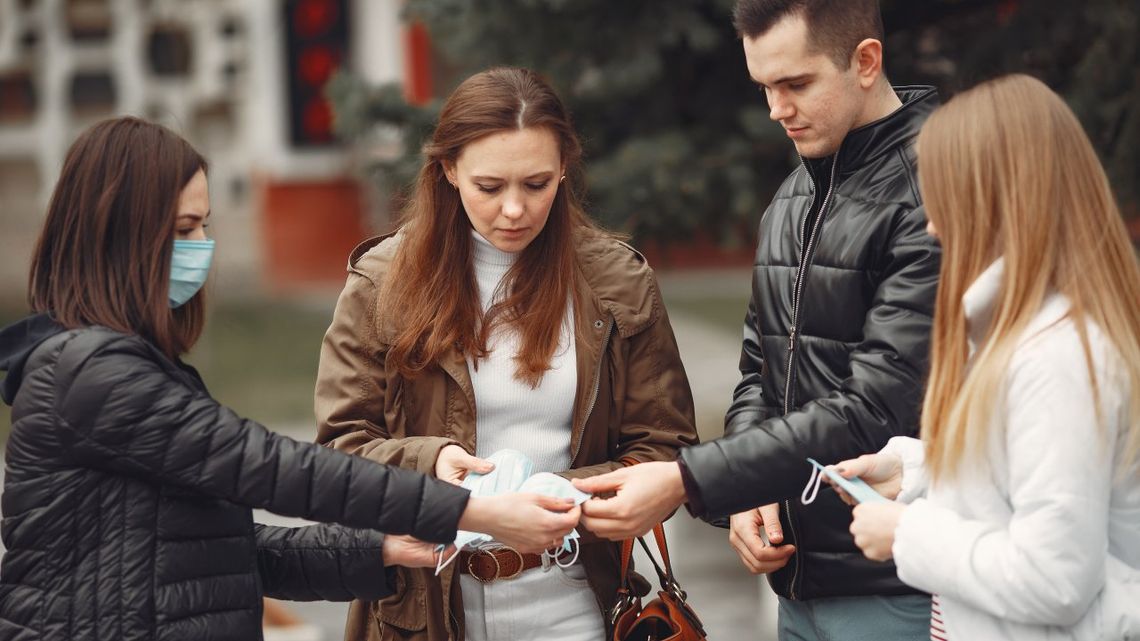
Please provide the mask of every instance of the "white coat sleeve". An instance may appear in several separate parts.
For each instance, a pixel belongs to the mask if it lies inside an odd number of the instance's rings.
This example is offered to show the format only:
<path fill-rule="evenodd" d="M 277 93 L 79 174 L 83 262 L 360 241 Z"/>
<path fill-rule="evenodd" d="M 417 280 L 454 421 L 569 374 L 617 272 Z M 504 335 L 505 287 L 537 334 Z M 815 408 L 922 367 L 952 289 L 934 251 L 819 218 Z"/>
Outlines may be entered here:
<path fill-rule="evenodd" d="M 1069 627 L 1081 618 L 1104 583 L 1108 510 L 1111 488 L 1112 454 L 1107 444 L 1115 441 L 1115 435 L 1099 426 L 1084 354 L 1076 337 L 1050 332 L 1029 349 L 1020 349 L 1011 364 L 1005 405 L 994 415 L 1005 422 L 1006 461 L 1009 477 L 1010 519 L 970 520 L 921 498 L 906 509 L 897 529 L 893 552 L 900 579 L 918 589 L 951 597 L 995 616 L 1017 622 Z"/>
<path fill-rule="evenodd" d="M 900 491 L 895 500 L 904 503 L 911 503 L 916 499 L 925 495 L 928 484 L 928 480 L 925 464 L 925 453 L 923 444 L 921 440 L 909 437 L 892 437 L 884 448 L 880 450 L 880 454 L 895 455 L 901 459 L 903 467 L 903 472 Z"/>

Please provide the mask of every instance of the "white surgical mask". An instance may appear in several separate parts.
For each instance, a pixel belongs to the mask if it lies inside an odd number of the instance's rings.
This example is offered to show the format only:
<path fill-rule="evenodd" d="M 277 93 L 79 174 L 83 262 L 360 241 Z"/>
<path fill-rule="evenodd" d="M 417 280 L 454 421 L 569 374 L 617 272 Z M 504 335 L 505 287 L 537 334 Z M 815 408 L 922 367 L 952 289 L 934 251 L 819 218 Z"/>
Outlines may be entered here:
<path fill-rule="evenodd" d="M 519 492 L 531 493 L 560 498 L 572 498 L 578 506 L 591 496 L 575 488 L 569 480 L 551 473 L 533 474 L 534 464 L 525 454 L 512 449 L 503 449 L 486 458 L 496 466 L 487 474 L 469 473 L 460 485 L 469 490 L 472 497 L 486 497 Z M 437 551 L 441 552 L 436 571 L 437 575 L 456 558 L 463 549 L 475 549 L 492 544 L 494 538 L 489 534 L 460 530 L 453 543 L 457 551 L 445 561 L 441 553 L 447 546 L 438 546 Z M 561 546 L 543 553 L 545 566 L 550 560 L 564 568 L 576 562 L 579 535 L 575 529 L 564 537 Z M 573 551 L 573 557 L 567 564 L 558 559 L 560 553 Z"/>

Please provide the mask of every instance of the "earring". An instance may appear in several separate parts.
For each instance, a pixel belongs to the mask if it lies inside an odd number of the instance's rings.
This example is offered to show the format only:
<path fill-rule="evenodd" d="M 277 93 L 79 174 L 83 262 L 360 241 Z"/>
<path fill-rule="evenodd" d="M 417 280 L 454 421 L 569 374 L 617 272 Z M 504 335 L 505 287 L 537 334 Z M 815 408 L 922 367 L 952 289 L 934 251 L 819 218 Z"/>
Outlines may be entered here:
<path fill-rule="evenodd" d="M 560 183 L 564 183 L 566 179 L 566 175 L 562 175 L 559 181 Z"/>

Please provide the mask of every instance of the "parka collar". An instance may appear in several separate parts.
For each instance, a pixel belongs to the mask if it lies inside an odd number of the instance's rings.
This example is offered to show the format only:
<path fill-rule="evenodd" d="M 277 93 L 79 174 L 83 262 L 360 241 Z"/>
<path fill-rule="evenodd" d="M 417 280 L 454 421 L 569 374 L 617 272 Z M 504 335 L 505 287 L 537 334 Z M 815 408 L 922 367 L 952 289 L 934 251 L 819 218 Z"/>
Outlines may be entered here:
<path fill-rule="evenodd" d="M 893 88 L 903 105 L 889 115 L 850 131 L 844 139 L 838 153 L 839 165 L 836 169 L 838 177 L 844 177 L 917 136 L 925 120 L 940 103 L 936 88 L 929 86 L 899 86 Z M 821 175 L 827 163 L 832 157 L 802 160 L 813 175 Z"/>
<path fill-rule="evenodd" d="M 662 305 L 659 293 L 646 259 L 636 250 L 624 242 L 615 241 L 600 232 L 583 230 L 577 246 L 580 266 L 587 290 L 586 296 L 594 306 L 613 317 L 619 335 L 626 337 L 636 334 L 648 327 L 660 317 Z M 359 244 L 350 254 L 348 270 L 374 280 L 379 275 L 387 276 L 400 239 L 400 231 L 371 238 Z M 381 322 L 381 339 L 389 344 L 396 333 L 390 322 Z M 383 315 L 383 301 L 379 310 Z"/>

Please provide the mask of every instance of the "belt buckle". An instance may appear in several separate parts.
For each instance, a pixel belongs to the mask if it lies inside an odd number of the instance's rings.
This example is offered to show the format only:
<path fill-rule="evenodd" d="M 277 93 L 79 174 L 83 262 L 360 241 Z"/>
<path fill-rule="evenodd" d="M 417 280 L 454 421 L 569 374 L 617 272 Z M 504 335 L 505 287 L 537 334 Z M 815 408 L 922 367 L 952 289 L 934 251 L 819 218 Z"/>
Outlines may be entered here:
<path fill-rule="evenodd" d="M 467 563 L 468 574 L 480 582 L 486 584 L 490 583 L 497 579 L 501 569 L 499 562 L 496 556 L 486 550 L 475 550 L 468 558 Z M 494 574 L 485 578 L 476 572 L 474 561 L 481 555 L 489 557 L 493 561 L 495 568 Z"/>
<path fill-rule="evenodd" d="M 498 579 L 507 580 L 513 579 L 520 575 L 523 570 L 524 564 L 524 560 L 522 554 L 514 548 L 505 546 L 492 550 L 479 549 L 474 552 L 468 557 L 467 566 L 468 574 L 481 583 L 488 584 Z M 513 573 L 509 575 L 502 575 L 503 568 L 496 554 L 498 551 L 508 551 L 514 554 L 518 559 L 518 569 Z M 494 564 L 494 574 L 487 577 L 481 576 L 476 570 L 474 563 L 475 559 L 480 556 L 485 556 L 491 559 Z"/>
<path fill-rule="evenodd" d="M 522 553 L 512 547 L 504 546 L 502 550 L 508 551 L 514 554 L 518 560 L 518 569 L 513 574 L 506 576 L 499 576 L 498 578 L 505 580 L 510 580 L 519 576 L 523 571 L 525 563 Z M 496 565 L 500 573 L 502 569 L 496 559 Z"/>

